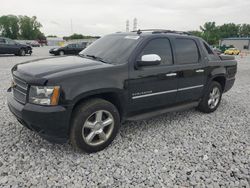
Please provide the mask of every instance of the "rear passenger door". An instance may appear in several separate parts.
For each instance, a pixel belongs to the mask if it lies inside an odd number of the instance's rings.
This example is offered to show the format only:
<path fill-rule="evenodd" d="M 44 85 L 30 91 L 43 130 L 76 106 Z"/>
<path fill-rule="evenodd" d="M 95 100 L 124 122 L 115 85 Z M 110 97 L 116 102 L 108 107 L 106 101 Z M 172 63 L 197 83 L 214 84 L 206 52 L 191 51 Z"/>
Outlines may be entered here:
<path fill-rule="evenodd" d="M 172 48 L 169 39 L 165 37 L 161 37 L 152 39 L 144 43 L 140 52 L 136 55 L 136 59 L 133 66 L 129 72 L 129 112 L 137 112 L 143 110 L 148 110 L 157 108 L 162 107 L 172 106 L 175 102 L 177 90 L 177 83 L 178 79 L 174 69 L 173 63 Z M 136 69 L 134 65 L 135 65 L 137 60 L 141 60 L 142 55 L 147 55 L 150 54 L 155 54 L 161 57 L 161 65 L 146 66 L 140 67 Z"/>
<path fill-rule="evenodd" d="M 4 54 L 7 52 L 6 48 L 7 50 L 6 45 L 6 40 L 2 38 L 0 38 L 0 54 Z"/>
<path fill-rule="evenodd" d="M 12 54 L 17 54 L 19 52 L 20 48 L 20 47 L 15 41 L 8 39 L 6 39 L 6 47 L 7 53 Z"/>
<path fill-rule="evenodd" d="M 65 53 L 68 54 L 76 54 L 76 44 L 69 44 L 67 48 L 67 50 L 65 50 Z"/>
<path fill-rule="evenodd" d="M 178 37 L 174 39 L 175 58 L 176 56 L 175 62 L 177 69 L 177 73 L 179 78 L 178 81 L 178 88 L 176 102 L 179 103 L 189 102 L 198 100 L 202 95 L 202 93 L 204 86 L 205 78 L 205 74 L 204 63 L 201 57 L 201 54 L 198 47 L 199 45 L 198 41 L 194 39 L 187 37 L 183 37 L 178 38 Z"/>

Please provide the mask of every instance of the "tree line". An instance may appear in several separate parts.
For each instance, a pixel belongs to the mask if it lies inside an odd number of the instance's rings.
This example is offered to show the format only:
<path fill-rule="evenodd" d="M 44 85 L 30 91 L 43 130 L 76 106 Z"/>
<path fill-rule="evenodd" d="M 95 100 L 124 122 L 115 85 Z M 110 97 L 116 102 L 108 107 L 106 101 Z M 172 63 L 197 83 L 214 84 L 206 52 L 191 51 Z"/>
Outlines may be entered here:
<path fill-rule="evenodd" d="M 4 15 L 0 17 L 0 35 L 9 38 L 13 39 L 34 40 L 41 40 L 45 39 L 45 35 L 41 32 L 42 24 L 38 21 L 36 16 L 29 17 L 27 16 Z M 235 37 L 250 37 L 250 24 L 244 24 L 226 23 L 222 25 L 218 25 L 214 22 L 207 22 L 202 26 L 200 26 L 200 30 L 188 31 L 193 35 L 201 37 L 205 40 L 211 45 L 218 45 L 220 39 L 224 38 Z M 98 36 L 87 36 L 80 34 L 72 34 L 74 35 L 62 37 L 65 39 L 63 40 L 76 39 L 100 38 Z M 56 37 L 55 35 L 51 35 L 51 37 Z"/>
<path fill-rule="evenodd" d="M 63 39 L 66 40 L 81 39 L 89 39 L 96 38 L 100 38 L 100 36 L 93 36 L 78 34 L 74 33 L 73 35 L 68 36 L 64 36 Z"/>
<path fill-rule="evenodd" d="M 250 37 L 250 24 L 240 24 L 230 23 L 226 23 L 222 25 L 216 25 L 216 23 L 214 22 L 207 22 L 202 26 L 200 26 L 200 30 L 193 31 L 189 31 L 191 34 L 202 38 L 207 41 L 210 45 L 218 45 L 220 39 L 232 37 Z"/>
<path fill-rule="evenodd" d="M 41 40 L 45 39 L 45 37 L 43 33 L 39 30 L 42 28 L 42 24 L 41 23 L 37 21 L 37 17 L 35 16 L 31 17 L 25 16 L 5 15 L 0 17 L 0 34 L 1 36 L 13 39 L 33 40 L 37 40 L 37 39 Z"/>

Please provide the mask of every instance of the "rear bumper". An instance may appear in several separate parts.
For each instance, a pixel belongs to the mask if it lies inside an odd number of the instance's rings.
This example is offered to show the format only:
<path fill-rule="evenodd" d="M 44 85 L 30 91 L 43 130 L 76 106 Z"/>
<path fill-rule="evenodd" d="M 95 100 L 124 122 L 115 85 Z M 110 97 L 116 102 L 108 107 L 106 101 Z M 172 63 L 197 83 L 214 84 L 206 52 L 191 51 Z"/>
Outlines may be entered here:
<path fill-rule="evenodd" d="M 71 110 L 62 106 L 55 106 L 51 107 L 36 105 L 28 103 L 24 105 L 18 102 L 12 97 L 12 93 L 8 92 L 7 102 L 10 110 L 21 124 L 33 131 L 37 132 L 40 136 L 51 142 L 62 143 L 66 142 L 68 139 L 69 126 Z"/>
<path fill-rule="evenodd" d="M 229 78 L 231 79 L 227 79 L 225 85 L 224 92 L 226 92 L 230 90 L 233 86 L 235 81 L 235 78 Z"/>

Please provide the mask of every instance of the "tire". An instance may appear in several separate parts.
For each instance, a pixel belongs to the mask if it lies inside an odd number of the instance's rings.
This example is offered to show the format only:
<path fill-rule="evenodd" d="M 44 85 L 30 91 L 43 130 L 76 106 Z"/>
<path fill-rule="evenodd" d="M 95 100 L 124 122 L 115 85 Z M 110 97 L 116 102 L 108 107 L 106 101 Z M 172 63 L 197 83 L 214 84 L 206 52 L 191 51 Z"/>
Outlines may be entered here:
<path fill-rule="evenodd" d="M 73 113 L 71 124 L 70 137 L 70 143 L 76 148 L 88 153 L 96 152 L 102 150 L 109 145 L 113 141 L 117 134 L 119 130 L 120 126 L 120 118 L 119 113 L 116 107 L 111 103 L 105 100 L 96 98 L 97 99 L 92 99 L 88 100 L 77 106 Z"/>
<path fill-rule="evenodd" d="M 65 54 L 64 51 L 59 51 L 59 55 L 62 56 Z"/>
<path fill-rule="evenodd" d="M 25 50 L 24 49 L 20 49 L 19 54 L 19 56 L 25 56 L 26 54 Z"/>
<path fill-rule="evenodd" d="M 221 83 L 215 82 L 217 81 L 212 81 L 208 89 L 202 99 L 198 107 L 198 110 L 205 113 L 210 113 L 215 111 L 218 107 L 220 103 L 222 95 L 222 88 L 220 84 Z"/>

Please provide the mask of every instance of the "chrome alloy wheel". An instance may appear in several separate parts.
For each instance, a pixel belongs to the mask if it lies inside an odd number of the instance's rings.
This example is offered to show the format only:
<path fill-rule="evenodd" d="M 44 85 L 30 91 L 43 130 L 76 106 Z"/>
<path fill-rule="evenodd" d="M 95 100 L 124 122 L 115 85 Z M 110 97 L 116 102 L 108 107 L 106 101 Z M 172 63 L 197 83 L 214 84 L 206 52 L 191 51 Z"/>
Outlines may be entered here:
<path fill-rule="evenodd" d="M 210 93 L 209 96 L 208 105 L 210 109 L 214 109 L 218 104 L 220 100 L 221 95 L 220 90 L 218 87 L 214 87 Z"/>
<path fill-rule="evenodd" d="M 105 110 L 98 110 L 89 116 L 85 122 L 82 129 L 82 136 L 84 140 L 88 145 L 95 146 L 102 144 L 107 141 L 110 137 L 113 131 L 114 127 L 114 119 L 111 113 Z"/>

